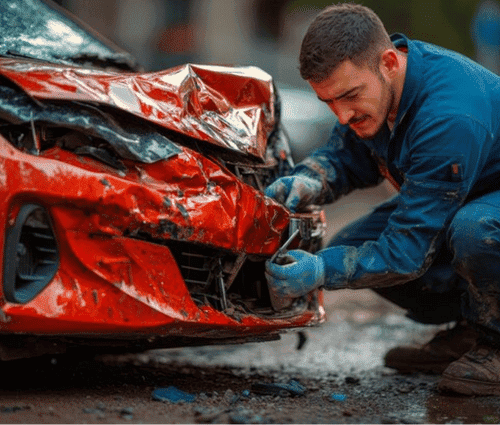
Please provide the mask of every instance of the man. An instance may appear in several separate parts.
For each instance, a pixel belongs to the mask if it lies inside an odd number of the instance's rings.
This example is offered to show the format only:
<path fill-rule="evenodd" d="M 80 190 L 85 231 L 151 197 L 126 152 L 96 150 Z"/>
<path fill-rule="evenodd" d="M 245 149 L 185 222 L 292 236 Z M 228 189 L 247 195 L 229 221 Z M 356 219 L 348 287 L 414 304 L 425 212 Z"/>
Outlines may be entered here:
<path fill-rule="evenodd" d="M 400 188 L 397 195 L 338 233 L 326 248 L 313 255 L 300 250 L 288 251 L 287 264 L 267 263 L 266 272 L 271 287 L 283 297 L 299 297 L 313 289 L 370 288 L 408 310 L 409 317 L 424 323 L 458 323 L 452 330 L 442 332 L 424 347 L 396 347 L 385 356 L 386 365 L 402 371 L 443 372 L 438 388 L 470 395 L 500 395 L 500 184 L 500 78 L 474 62 L 458 54 L 427 43 L 410 40 L 400 33 L 389 37 L 381 21 L 373 11 L 361 5 L 339 4 L 324 9 L 311 24 L 303 40 L 300 55 L 300 71 L 320 99 L 339 117 L 328 144 L 297 165 L 290 176 L 280 178 L 266 189 L 266 193 L 296 212 L 310 205 L 330 203 L 354 189 L 377 185 L 386 175 Z"/>

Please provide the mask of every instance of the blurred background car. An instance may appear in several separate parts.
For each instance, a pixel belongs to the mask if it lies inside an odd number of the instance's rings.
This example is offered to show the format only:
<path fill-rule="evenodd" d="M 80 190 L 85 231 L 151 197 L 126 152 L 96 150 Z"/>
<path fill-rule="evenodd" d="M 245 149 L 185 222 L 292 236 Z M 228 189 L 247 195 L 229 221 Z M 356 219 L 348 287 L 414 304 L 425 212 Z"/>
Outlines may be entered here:
<path fill-rule="evenodd" d="M 284 127 L 287 129 L 292 156 L 295 163 L 299 162 L 315 149 L 323 145 L 328 139 L 336 121 L 336 117 L 328 108 L 325 104 L 319 101 L 313 91 L 278 83 L 277 87 L 281 100 L 281 116 Z"/>

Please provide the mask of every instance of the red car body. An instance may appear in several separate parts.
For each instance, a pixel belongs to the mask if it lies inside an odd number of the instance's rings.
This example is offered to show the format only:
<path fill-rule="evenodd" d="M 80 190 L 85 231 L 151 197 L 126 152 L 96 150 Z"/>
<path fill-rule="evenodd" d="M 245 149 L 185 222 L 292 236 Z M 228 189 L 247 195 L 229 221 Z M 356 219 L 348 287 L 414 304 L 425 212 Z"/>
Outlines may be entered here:
<path fill-rule="evenodd" d="M 186 65 L 149 73 L 55 60 L 18 57 L 7 52 L 0 56 L 0 174 L 0 222 L 1 290 L 0 313 L 0 359 L 10 359 L 83 347 L 134 350 L 195 344 L 228 343 L 273 339 L 286 330 L 315 325 L 325 320 L 321 291 L 315 291 L 280 308 L 270 299 L 263 266 L 298 227 L 301 232 L 290 245 L 313 251 L 320 246 L 324 227 L 323 213 L 294 214 L 263 194 L 264 186 L 290 169 L 290 155 L 285 134 L 279 123 L 279 101 L 270 76 L 257 68 Z"/>

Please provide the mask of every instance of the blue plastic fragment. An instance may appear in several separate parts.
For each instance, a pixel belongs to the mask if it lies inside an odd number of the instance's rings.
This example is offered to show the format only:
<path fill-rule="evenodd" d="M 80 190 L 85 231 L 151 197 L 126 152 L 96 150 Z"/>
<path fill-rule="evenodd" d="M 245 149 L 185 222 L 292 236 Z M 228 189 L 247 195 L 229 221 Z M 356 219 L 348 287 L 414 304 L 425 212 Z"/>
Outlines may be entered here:
<path fill-rule="evenodd" d="M 334 401 L 345 401 L 347 397 L 346 395 L 337 393 L 332 393 L 330 397 L 331 400 Z"/>
<path fill-rule="evenodd" d="M 173 403 L 185 402 L 188 403 L 195 401 L 196 395 L 184 392 L 173 386 L 170 386 L 166 388 L 159 388 L 155 389 L 152 393 L 152 399 L 158 401 L 167 401 Z"/>

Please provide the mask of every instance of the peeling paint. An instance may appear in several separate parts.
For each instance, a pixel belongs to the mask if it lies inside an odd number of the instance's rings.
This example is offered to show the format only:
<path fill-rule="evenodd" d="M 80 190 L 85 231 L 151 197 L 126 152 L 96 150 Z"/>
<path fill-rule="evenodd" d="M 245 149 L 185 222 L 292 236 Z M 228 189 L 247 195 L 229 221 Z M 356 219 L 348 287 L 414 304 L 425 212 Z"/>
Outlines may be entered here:
<path fill-rule="evenodd" d="M 179 311 L 171 307 L 165 303 L 160 303 L 156 300 L 151 298 L 146 295 L 142 295 L 133 285 L 128 285 L 123 281 L 118 285 L 120 290 L 136 300 L 161 313 L 178 320 L 183 320 L 187 317 Z"/>
<path fill-rule="evenodd" d="M 6 315 L 2 309 L 0 307 L 0 322 L 3 323 L 9 323 L 11 319 L 10 317 Z M 1 324 L 0 326 L 1 328 Z"/>
<path fill-rule="evenodd" d="M 0 161 L 0 186 L 2 186 L 6 187 L 7 185 L 7 177 L 8 177 L 3 166 L 3 161 Z"/>
<path fill-rule="evenodd" d="M 57 276 L 50 284 L 51 288 L 50 290 L 43 290 L 38 296 L 36 302 L 30 301 L 26 307 L 29 310 L 33 310 L 38 316 L 49 318 L 57 318 L 62 316 L 66 313 L 67 301 L 71 296 L 71 291 L 69 291 Z"/>

